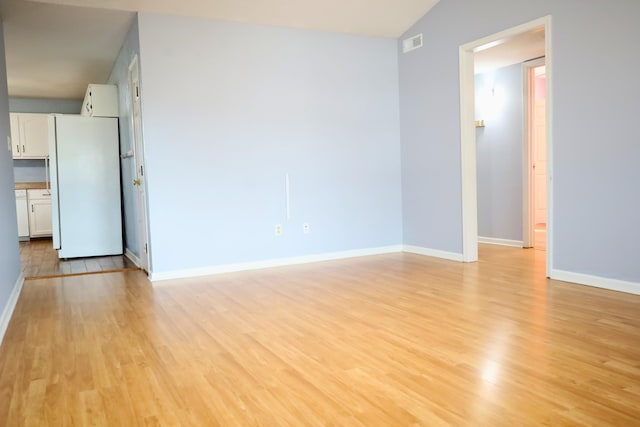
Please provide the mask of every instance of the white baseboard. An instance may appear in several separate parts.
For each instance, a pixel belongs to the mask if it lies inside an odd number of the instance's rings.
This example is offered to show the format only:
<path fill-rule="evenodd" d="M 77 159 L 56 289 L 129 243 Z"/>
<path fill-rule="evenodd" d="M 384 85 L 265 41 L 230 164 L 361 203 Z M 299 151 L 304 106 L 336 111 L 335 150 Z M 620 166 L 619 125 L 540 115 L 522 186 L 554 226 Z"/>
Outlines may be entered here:
<path fill-rule="evenodd" d="M 140 264 L 140 259 L 132 252 L 127 248 L 125 250 L 125 256 L 130 260 L 136 265 L 136 267 L 140 268 L 141 262 Z"/>
<path fill-rule="evenodd" d="M 275 259 L 252 262 L 222 265 L 199 268 L 155 273 L 151 272 L 148 279 L 153 282 L 226 273 L 260 269 L 316 262 L 382 254 L 402 252 L 402 245 L 393 245 L 391 246 L 327 253 L 287 258 Z"/>
<path fill-rule="evenodd" d="M 523 246 L 523 241 L 510 240 L 506 239 L 495 238 L 485 237 L 478 236 L 478 243 L 490 244 L 497 245 L 522 248 Z"/>
<path fill-rule="evenodd" d="M 554 269 L 550 271 L 551 279 L 569 282 L 611 290 L 633 294 L 640 295 L 640 283 L 607 278 L 596 276 L 577 273 Z"/>
<path fill-rule="evenodd" d="M 9 296 L 7 303 L 2 312 L 0 316 L 0 345 L 2 342 L 18 300 L 21 291 L 24 283 L 24 276 L 22 272 L 21 272 Z"/>
<path fill-rule="evenodd" d="M 449 260 L 463 262 L 463 254 L 432 249 L 409 245 L 403 245 L 403 251 L 405 252 L 428 256 L 445 259 Z"/>

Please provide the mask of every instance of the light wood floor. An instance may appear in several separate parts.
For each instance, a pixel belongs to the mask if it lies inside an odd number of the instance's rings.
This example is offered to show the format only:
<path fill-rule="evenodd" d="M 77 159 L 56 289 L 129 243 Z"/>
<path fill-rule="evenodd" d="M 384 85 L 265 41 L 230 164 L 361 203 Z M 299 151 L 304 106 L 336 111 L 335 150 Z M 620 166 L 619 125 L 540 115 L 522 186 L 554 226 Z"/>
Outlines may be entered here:
<path fill-rule="evenodd" d="M 392 254 L 169 282 L 153 289 L 141 271 L 26 281 L 0 351 L 0 423 L 7 425 L 111 425 L 276 426 L 280 425 L 389 426 L 421 425 L 490 426 L 566 425 L 629 426 L 640 424 L 640 297 L 544 279 L 544 251 L 480 245 L 480 263 L 464 264 L 408 254 Z"/>
<path fill-rule="evenodd" d="M 535 224 L 534 229 L 534 248 L 538 250 L 546 250 L 546 223 L 538 223 L 540 224 Z"/>
<path fill-rule="evenodd" d="M 134 270 L 138 268 L 129 259 L 122 255 L 112 256 L 93 257 L 72 259 L 66 260 L 58 258 L 57 251 L 53 249 L 52 239 L 34 239 L 24 242 L 20 242 L 20 254 L 22 271 L 26 279 L 37 278 L 84 274 L 99 273 L 109 271 L 113 271 Z"/>

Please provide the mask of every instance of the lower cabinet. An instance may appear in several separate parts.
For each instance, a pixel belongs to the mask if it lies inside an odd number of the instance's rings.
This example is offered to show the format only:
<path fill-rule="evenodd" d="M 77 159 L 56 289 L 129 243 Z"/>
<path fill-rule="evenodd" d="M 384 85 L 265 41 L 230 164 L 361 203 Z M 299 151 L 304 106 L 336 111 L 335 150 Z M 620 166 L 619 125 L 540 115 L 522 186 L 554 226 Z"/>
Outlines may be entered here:
<path fill-rule="evenodd" d="M 52 221 L 51 198 L 50 192 L 46 190 L 28 190 L 29 214 L 29 233 L 30 237 L 47 237 L 52 236 Z"/>
<path fill-rule="evenodd" d="M 24 240 L 28 239 L 30 235 L 29 228 L 29 208 L 27 198 L 27 190 L 15 190 L 16 202 L 17 221 L 18 227 L 18 236 L 20 240 Z"/>

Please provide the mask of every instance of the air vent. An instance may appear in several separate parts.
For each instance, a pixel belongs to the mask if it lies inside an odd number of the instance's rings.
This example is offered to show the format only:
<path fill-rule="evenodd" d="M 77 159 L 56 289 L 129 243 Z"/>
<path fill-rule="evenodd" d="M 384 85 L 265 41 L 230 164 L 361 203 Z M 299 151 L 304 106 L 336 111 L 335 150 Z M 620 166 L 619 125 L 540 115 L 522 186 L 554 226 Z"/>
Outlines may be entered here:
<path fill-rule="evenodd" d="M 423 37 L 422 33 L 420 34 L 419 34 L 404 40 L 403 43 L 403 53 L 407 53 L 408 52 L 422 47 L 423 45 Z"/>

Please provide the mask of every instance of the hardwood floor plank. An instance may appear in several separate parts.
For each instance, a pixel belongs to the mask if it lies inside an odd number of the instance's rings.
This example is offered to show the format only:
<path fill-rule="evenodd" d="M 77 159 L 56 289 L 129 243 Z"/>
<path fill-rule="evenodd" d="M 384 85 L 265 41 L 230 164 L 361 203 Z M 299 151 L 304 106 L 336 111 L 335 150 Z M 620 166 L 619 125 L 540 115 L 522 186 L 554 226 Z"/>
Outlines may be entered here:
<path fill-rule="evenodd" d="M 572 425 L 625 426 L 637 424 L 640 414 L 640 297 L 545 279 L 543 251 L 481 246 L 479 263 L 465 264 L 408 254 L 393 254 L 181 280 L 154 289 L 140 270 L 26 281 L 0 351 L 0 419 L 11 425 L 354 425 L 555 426 Z"/>

